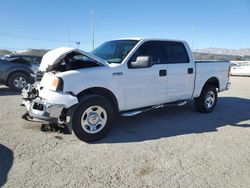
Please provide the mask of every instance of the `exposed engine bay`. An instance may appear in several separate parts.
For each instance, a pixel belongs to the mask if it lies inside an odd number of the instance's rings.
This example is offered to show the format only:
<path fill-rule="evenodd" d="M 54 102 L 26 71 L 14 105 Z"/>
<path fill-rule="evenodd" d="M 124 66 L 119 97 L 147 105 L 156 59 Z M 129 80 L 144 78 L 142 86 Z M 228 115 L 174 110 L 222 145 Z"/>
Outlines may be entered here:
<path fill-rule="evenodd" d="M 67 71 L 94 67 L 103 66 L 102 64 L 90 57 L 83 54 L 83 52 L 76 49 L 74 49 L 67 53 L 64 53 L 63 56 L 59 57 L 58 58 L 55 64 L 50 65 L 44 70 L 40 68 L 37 70 L 35 74 L 36 76 L 35 80 L 39 82 L 42 78 L 44 73 L 48 71 L 53 72 L 51 73 L 63 72 Z M 46 60 L 45 63 L 49 60 Z"/>
<path fill-rule="evenodd" d="M 71 70 L 75 70 L 84 68 L 88 68 L 100 66 L 97 62 L 85 56 L 78 52 L 74 51 L 68 54 L 54 67 L 53 68 L 52 72 L 62 72 Z"/>
<path fill-rule="evenodd" d="M 50 51 L 46 53 L 43 57 L 40 65 L 38 70 L 44 73 L 45 72 L 53 71 L 57 72 L 61 72 L 78 69 L 87 68 L 99 66 L 103 66 L 108 64 L 106 61 L 90 53 L 85 52 L 78 49 L 72 48 L 61 47 Z"/>

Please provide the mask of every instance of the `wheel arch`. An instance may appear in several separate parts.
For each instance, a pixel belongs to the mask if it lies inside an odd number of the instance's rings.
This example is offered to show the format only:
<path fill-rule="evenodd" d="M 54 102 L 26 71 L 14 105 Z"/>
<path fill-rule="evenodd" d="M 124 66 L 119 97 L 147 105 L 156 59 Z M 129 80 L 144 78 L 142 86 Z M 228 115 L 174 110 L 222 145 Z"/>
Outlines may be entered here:
<path fill-rule="evenodd" d="M 202 89 L 206 86 L 208 85 L 212 85 L 215 86 L 219 91 L 220 87 L 220 84 L 219 79 L 215 77 L 212 77 L 208 79 L 205 83 Z"/>
<path fill-rule="evenodd" d="M 220 86 L 219 79 L 215 77 L 212 77 L 210 78 L 205 82 L 201 88 L 197 93 L 196 97 L 195 98 L 199 97 L 201 94 L 203 90 L 207 85 L 211 85 L 215 86 L 218 90 L 219 92 Z"/>
<path fill-rule="evenodd" d="M 8 85 L 10 77 L 14 74 L 18 73 L 22 73 L 25 74 L 30 80 L 30 73 L 26 71 L 22 70 L 17 70 L 10 72 L 7 77 L 6 82 Z"/>
<path fill-rule="evenodd" d="M 93 88 L 89 88 L 84 90 L 77 94 L 78 101 L 81 97 L 88 95 L 93 94 L 102 96 L 106 98 L 111 102 L 114 107 L 116 112 L 120 111 L 119 110 L 119 106 L 118 101 L 116 97 L 113 93 L 113 92 L 106 88 L 100 87 L 91 87 Z"/>

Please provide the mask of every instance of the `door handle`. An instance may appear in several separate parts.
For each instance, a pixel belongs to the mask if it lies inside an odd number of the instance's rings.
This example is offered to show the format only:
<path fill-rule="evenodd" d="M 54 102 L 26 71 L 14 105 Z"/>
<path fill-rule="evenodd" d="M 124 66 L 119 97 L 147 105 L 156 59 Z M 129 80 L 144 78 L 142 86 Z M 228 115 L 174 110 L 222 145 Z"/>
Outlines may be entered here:
<path fill-rule="evenodd" d="M 167 70 L 159 70 L 159 75 L 160 77 L 165 76 L 167 76 Z"/>
<path fill-rule="evenodd" d="M 188 68 L 188 74 L 193 74 L 193 68 Z"/>

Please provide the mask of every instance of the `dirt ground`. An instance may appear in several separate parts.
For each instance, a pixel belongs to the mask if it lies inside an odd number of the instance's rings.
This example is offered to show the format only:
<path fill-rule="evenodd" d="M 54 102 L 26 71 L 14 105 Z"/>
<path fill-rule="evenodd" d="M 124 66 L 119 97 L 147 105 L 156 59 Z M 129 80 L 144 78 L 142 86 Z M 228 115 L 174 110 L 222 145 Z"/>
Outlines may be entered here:
<path fill-rule="evenodd" d="M 209 114 L 202 114 L 195 111 L 191 100 L 186 106 L 160 109 L 129 118 L 120 118 L 117 124 L 106 138 L 94 144 L 88 144 L 80 141 L 75 136 L 57 133 L 45 133 L 40 131 L 41 124 L 24 121 L 20 118 L 25 108 L 20 106 L 21 100 L 20 94 L 11 92 L 6 86 L 0 86 L 0 187 L 98 187 L 231 187 L 250 187 L 250 77 L 241 78 L 237 77 L 231 77 L 232 86 L 230 90 L 219 94 L 218 104 L 214 112 Z"/>

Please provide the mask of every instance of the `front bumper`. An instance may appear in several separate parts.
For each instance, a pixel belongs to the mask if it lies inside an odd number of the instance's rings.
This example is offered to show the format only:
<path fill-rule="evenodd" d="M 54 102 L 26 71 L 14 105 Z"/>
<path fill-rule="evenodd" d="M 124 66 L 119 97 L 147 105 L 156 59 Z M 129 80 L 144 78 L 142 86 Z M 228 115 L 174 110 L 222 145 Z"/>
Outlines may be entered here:
<path fill-rule="evenodd" d="M 58 123 L 59 118 L 62 112 L 63 108 L 65 108 L 65 106 L 61 104 L 56 104 L 50 103 L 40 98 L 36 98 L 34 101 L 23 100 L 23 104 L 25 105 L 27 111 L 32 118 L 38 119 L 53 123 Z"/>
<path fill-rule="evenodd" d="M 60 117 L 61 117 L 63 109 L 68 109 L 78 103 L 77 97 L 67 94 L 60 92 L 52 91 L 44 88 L 39 90 L 35 89 L 36 91 L 34 95 L 32 95 L 34 90 L 34 87 L 29 85 L 22 90 L 23 103 L 30 117 L 52 123 L 57 123 L 61 121 Z M 40 88 L 39 84 L 38 86 L 37 84 L 36 88 Z"/>

